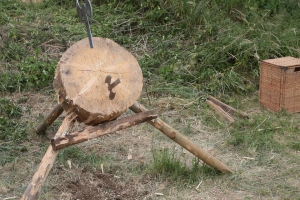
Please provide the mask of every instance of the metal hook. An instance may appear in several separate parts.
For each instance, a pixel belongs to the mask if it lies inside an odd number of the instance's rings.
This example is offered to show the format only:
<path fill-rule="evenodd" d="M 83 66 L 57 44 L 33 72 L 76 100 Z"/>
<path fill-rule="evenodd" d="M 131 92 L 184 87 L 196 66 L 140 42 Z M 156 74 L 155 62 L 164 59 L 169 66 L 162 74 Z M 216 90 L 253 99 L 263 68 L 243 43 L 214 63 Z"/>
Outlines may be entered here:
<path fill-rule="evenodd" d="M 94 45 L 91 31 L 89 22 L 88 15 L 92 20 L 93 15 L 92 6 L 90 1 L 88 0 L 84 1 L 87 3 L 82 3 L 82 6 L 79 5 L 79 1 L 77 0 L 76 1 L 76 6 L 79 19 L 79 20 L 82 24 L 83 20 L 84 20 L 86 27 L 88 35 L 90 46 L 92 48 L 94 48 Z"/>

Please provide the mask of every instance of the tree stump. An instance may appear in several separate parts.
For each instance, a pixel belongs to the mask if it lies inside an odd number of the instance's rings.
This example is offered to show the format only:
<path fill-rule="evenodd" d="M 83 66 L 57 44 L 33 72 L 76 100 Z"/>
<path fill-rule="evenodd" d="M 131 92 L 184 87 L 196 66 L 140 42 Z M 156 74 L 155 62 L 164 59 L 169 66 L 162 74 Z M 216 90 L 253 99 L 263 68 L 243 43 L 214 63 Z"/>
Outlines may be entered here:
<path fill-rule="evenodd" d="M 66 112 L 75 112 L 78 116 L 77 120 L 88 125 L 95 125 L 99 123 L 116 119 L 118 117 L 137 100 L 140 95 L 142 90 L 143 80 L 142 72 L 137 61 L 132 54 L 116 43 L 109 39 L 104 38 L 94 37 L 94 48 L 90 48 L 88 37 L 72 45 L 62 56 L 58 64 L 54 80 L 54 87 L 58 97 L 58 101 Z"/>

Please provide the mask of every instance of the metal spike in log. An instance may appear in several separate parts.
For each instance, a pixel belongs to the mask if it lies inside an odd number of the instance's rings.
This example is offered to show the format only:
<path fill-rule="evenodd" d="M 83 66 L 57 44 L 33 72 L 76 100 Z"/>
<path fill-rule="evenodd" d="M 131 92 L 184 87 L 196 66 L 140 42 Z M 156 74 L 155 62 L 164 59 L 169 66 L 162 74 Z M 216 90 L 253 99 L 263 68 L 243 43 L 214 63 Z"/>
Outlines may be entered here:
<path fill-rule="evenodd" d="M 76 0 L 76 6 L 79 19 L 80 22 L 85 22 L 86 28 L 88 35 L 90 46 L 90 48 L 94 48 L 94 44 L 92 34 L 90 27 L 89 21 L 88 17 L 92 18 L 93 16 L 92 6 L 90 1 L 88 0 L 87 0 L 80 6 L 79 2 L 80 1 Z"/>
<path fill-rule="evenodd" d="M 87 38 L 77 42 L 68 49 L 62 56 L 57 66 L 56 72 L 53 83 L 59 102 L 65 111 L 74 110 L 78 116 L 78 121 L 88 125 L 95 125 L 118 118 L 123 113 L 138 99 L 142 91 L 143 81 L 142 71 L 137 61 L 133 55 L 125 49 L 110 39 L 94 37 L 95 48 L 91 49 Z"/>
<path fill-rule="evenodd" d="M 216 168 L 217 169 L 223 173 L 231 173 L 231 171 L 227 165 L 223 163 L 219 160 L 195 144 L 185 136 L 184 136 L 176 130 L 166 123 L 164 122 L 159 118 L 157 118 L 154 122 L 150 121 L 147 122 L 159 130 L 175 142 L 180 145 L 206 163 L 212 167 Z M 134 112 L 137 113 L 142 112 L 147 110 L 145 107 L 140 104 L 136 102 L 129 108 Z"/>

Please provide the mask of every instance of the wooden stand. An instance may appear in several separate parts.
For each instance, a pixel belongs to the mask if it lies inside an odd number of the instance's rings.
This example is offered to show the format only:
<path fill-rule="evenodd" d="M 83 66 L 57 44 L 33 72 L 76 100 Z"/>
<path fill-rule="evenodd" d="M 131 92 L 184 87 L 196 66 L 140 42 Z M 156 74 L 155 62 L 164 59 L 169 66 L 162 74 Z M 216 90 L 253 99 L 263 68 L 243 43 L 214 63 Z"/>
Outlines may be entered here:
<path fill-rule="evenodd" d="M 157 117 L 157 110 L 148 110 L 140 104 L 134 101 L 141 95 L 143 81 L 142 72 L 137 62 L 133 56 L 123 48 L 109 39 L 98 38 L 94 38 L 94 48 L 91 49 L 87 38 L 76 43 L 65 52 L 58 64 L 54 81 L 54 86 L 58 99 L 59 105 L 55 107 L 36 130 L 38 134 L 44 132 L 49 125 L 53 123 L 58 116 L 62 113 L 62 107 L 68 114 L 56 134 L 51 143 L 30 183 L 22 197 L 23 200 L 28 199 L 34 199 L 37 195 L 52 167 L 55 159 L 60 149 L 73 145 L 142 123 L 146 121 L 177 143 L 206 163 L 224 173 L 228 173 L 232 171 L 223 163 L 195 144 L 194 143 Z M 83 131 L 77 132 L 69 133 L 75 121 L 89 125 Z M 119 119 L 116 119 L 129 108 L 137 114 Z"/>

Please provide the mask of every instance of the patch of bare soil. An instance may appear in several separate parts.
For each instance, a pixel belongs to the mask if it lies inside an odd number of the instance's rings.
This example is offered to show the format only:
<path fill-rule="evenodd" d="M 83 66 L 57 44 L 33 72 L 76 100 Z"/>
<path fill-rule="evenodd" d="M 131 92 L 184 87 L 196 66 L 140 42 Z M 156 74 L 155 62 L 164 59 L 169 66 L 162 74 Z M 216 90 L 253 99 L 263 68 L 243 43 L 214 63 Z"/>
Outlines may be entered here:
<path fill-rule="evenodd" d="M 110 174 L 93 174 L 93 176 L 88 178 L 81 179 L 73 182 L 68 182 L 63 185 L 64 190 L 62 196 L 68 197 L 69 199 L 76 200 L 86 200 L 84 199 L 94 200 L 105 199 L 109 200 L 136 199 L 141 199 L 149 193 L 148 191 L 138 191 L 135 186 L 132 185 L 129 181 L 125 182 L 120 181 L 118 177 Z"/>

